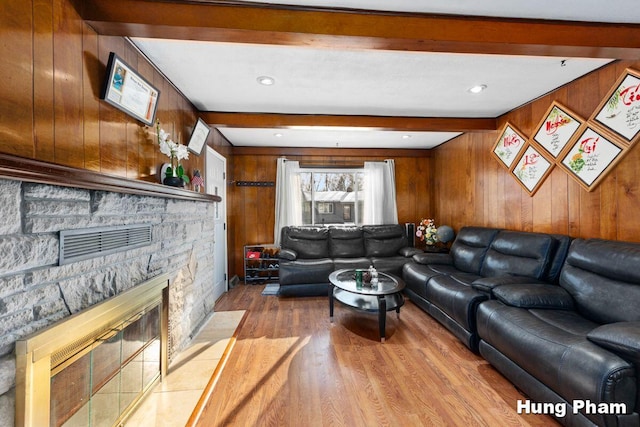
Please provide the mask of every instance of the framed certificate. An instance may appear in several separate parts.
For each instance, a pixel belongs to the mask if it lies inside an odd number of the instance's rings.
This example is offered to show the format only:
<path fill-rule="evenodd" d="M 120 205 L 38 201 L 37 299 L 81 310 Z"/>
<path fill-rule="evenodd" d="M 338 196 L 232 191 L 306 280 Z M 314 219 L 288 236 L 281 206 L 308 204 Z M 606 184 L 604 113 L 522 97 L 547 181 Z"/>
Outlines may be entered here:
<path fill-rule="evenodd" d="M 640 73 L 631 69 L 627 69 L 624 74 L 620 77 L 593 114 L 592 121 L 608 130 L 618 137 L 624 145 L 629 146 L 635 143 L 640 137 Z"/>
<path fill-rule="evenodd" d="M 543 152 L 530 144 L 522 151 L 522 153 L 514 163 L 511 173 L 525 190 L 532 196 L 537 191 L 553 168 L 554 164 L 552 159 L 547 158 L 547 154 L 543 154 Z"/>
<path fill-rule="evenodd" d="M 559 156 L 578 129 L 585 121 L 567 108 L 554 101 L 537 127 L 533 139 L 542 148 L 555 159 Z"/>
<path fill-rule="evenodd" d="M 559 158 L 559 165 L 568 172 L 570 176 L 576 180 L 580 185 L 589 191 L 593 190 L 598 184 L 622 157 L 623 148 L 614 142 L 611 137 L 587 123 L 580 128 L 566 149 Z"/>
<path fill-rule="evenodd" d="M 500 162 L 504 166 L 509 170 L 517 156 L 524 147 L 526 139 L 521 132 L 517 130 L 514 126 L 507 122 L 501 132 L 499 137 L 493 147 L 492 153 Z"/>
<path fill-rule="evenodd" d="M 119 57 L 111 51 L 106 71 L 106 78 L 103 87 L 101 98 L 111 105 L 139 120 L 149 126 L 153 126 L 155 118 L 160 92 L 145 79 L 135 71 Z"/>

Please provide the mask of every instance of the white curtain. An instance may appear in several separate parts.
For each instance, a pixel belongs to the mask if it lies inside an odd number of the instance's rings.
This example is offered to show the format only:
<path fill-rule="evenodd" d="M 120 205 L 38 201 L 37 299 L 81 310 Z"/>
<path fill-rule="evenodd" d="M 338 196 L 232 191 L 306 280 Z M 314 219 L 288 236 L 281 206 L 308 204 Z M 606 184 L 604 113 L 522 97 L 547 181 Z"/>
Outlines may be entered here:
<path fill-rule="evenodd" d="M 365 176 L 364 183 L 364 212 L 363 219 L 365 225 L 388 224 L 398 224 L 396 197 L 395 172 L 395 165 L 393 159 L 388 159 L 383 162 L 364 162 L 364 169 Z"/>
<path fill-rule="evenodd" d="M 284 158 L 278 158 L 277 163 L 275 210 L 274 243 L 280 245 L 280 231 L 283 226 L 292 225 L 302 225 L 302 193 L 299 168 L 299 162 L 287 160 Z"/>

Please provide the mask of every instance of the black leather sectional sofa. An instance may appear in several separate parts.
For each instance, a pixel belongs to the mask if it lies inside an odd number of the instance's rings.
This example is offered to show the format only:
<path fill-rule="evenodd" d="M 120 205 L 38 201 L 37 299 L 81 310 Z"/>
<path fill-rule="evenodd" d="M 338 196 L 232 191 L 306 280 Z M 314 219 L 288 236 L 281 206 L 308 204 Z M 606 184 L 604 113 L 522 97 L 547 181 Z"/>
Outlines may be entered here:
<path fill-rule="evenodd" d="M 403 276 L 407 285 L 406 292 L 412 301 L 437 319 L 472 350 L 478 352 L 521 390 L 533 402 L 544 403 L 563 410 L 550 413 L 566 426 L 640 426 L 640 244 L 600 240 L 570 239 L 566 236 L 520 232 L 478 227 L 465 227 L 459 231 L 449 254 L 419 254 L 403 267 Z"/>
<path fill-rule="evenodd" d="M 402 225 L 395 224 L 391 225 L 382 225 L 343 227 L 315 227 L 311 226 L 295 227 L 283 227 L 281 231 L 279 279 L 280 287 L 279 296 L 296 296 L 327 295 L 329 282 L 328 277 L 335 270 L 346 268 L 368 268 L 371 264 L 380 271 L 401 275 L 403 266 L 409 261 L 413 255 L 422 251 L 409 247 L 405 230 Z"/>

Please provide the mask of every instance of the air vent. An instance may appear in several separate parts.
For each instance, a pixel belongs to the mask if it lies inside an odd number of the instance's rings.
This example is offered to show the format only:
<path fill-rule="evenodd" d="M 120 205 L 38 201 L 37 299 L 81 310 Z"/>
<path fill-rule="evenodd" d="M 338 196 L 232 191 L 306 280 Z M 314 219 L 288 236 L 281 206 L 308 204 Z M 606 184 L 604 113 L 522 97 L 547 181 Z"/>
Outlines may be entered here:
<path fill-rule="evenodd" d="M 101 256 L 144 246 L 151 245 L 151 224 L 144 225 L 132 225 L 108 227 L 95 228 L 60 231 L 60 240 L 59 265 L 80 261 L 94 257 Z"/>

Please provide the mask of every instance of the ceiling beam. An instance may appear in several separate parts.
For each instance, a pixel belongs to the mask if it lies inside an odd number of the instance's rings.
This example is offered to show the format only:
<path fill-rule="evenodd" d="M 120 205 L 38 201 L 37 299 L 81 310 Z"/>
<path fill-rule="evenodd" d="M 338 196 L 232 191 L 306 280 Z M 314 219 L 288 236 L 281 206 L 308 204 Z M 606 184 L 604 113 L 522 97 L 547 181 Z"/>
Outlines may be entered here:
<path fill-rule="evenodd" d="M 290 8 L 220 2 L 203 3 L 137 0 L 83 0 L 81 15 L 99 34 L 122 36 L 306 46 L 348 49 L 373 49 L 483 54 L 495 54 L 632 59 L 640 57 L 640 25 L 511 19 L 441 15 L 412 14 L 316 9 Z"/>
<path fill-rule="evenodd" d="M 210 125 L 218 127 L 265 128 L 286 128 L 298 126 L 325 126 L 348 127 L 363 127 L 378 130 L 413 131 L 462 132 L 472 132 L 493 131 L 497 129 L 497 121 L 493 118 L 454 118 L 420 117 L 363 116 L 339 115 L 274 114 L 252 113 L 201 112 L 200 117 Z"/>

